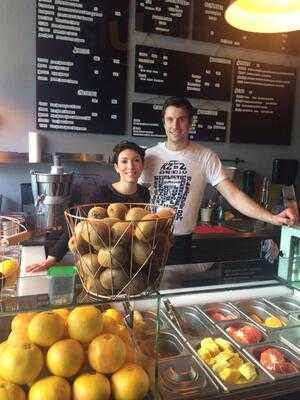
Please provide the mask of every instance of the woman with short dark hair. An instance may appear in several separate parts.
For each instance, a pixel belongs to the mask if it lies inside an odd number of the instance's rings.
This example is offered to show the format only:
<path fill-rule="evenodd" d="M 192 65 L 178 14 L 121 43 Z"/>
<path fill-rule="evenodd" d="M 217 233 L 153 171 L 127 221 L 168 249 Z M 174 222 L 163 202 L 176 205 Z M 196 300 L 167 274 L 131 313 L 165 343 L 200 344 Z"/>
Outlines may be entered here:
<path fill-rule="evenodd" d="M 144 160 L 145 150 L 133 142 L 123 141 L 114 147 L 113 152 L 112 159 L 114 167 L 119 176 L 119 180 L 111 184 L 103 185 L 97 188 L 86 202 L 87 204 L 100 203 L 148 203 L 150 199 L 149 192 L 147 188 L 137 183 L 144 167 Z M 30 265 L 26 267 L 26 272 L 36 272 L 50 268 L 57 262 L 67 253 L 69 236 L 67 231 L 64 231 L 54 247 L 50 249 L 47 259 L 41 262 Z"/>

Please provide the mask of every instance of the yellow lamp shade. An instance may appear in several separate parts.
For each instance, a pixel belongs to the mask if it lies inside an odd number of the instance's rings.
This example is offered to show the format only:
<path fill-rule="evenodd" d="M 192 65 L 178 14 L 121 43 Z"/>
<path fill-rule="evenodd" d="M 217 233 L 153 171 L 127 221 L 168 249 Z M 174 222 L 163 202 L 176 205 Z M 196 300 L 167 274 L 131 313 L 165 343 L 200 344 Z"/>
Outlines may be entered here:
<path fill-rule="evenodd" d="M 225 12 L 225 18 L 228 23 L 238 29 L 253 32 L 270 33 L 296 31 L 300 29 L 300 0 L 236 0 L 229 6 Z"/>

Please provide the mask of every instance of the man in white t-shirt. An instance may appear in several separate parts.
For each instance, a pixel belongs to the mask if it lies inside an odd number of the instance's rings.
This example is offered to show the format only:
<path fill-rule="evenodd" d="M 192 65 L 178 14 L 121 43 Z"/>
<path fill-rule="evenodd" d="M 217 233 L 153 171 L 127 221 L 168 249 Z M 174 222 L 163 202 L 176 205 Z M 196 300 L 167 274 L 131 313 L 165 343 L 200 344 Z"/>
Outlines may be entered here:
<path fill-rule="evenodd" d="M 233 207 L 245 215 L 257 219 L 276 225 L 293 224 L 297 221 L 298 217 L 292 209 L 286 209 L 279 214 L 275 215 L 263 208 L 244 193 L 228 178 L 217 155 L 211 150 L 188 139 L 192 121 L 193 109 L 189 101 L 184 98 L 170 97 L 164 104 L 162 112 L 162 118 L 168 140 L 146 150 L 145 164 L 144 171 L 141 177 L 141 182 L 150 187 L 151 200 L 154 204 L 176 208 L 176 217 L 174 229 L 175 241 L 173 248 L 173 262 L 178 263 L 186 262 L 191 252 L 191 243 L 192 231 L 195 226 L 205 187 L 208 182 L 217 189 Z"/>

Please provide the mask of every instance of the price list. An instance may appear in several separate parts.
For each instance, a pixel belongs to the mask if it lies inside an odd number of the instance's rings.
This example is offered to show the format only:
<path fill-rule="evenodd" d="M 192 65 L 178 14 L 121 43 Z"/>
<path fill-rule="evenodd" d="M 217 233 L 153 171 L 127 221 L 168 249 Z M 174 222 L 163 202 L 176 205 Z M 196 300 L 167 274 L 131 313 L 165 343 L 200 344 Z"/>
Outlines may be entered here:
<path fill-rule="evenodd" d="M 119 134 L 124 133 L 125 127 L 125 99 L 128 32 L 128 0 L 104 0 L 100 2 L 96 0 L 36 0 L 37 9 L 36 44 L 36 90 L 37 128 L 41 129 L 88 133 Z"/>
<path fill-rule="evenodd" d="M 153 33 L 184 38 L 188 37 L 189 16 L 190 10 L 190 0 L 170 0 L 166 1 L 156 0 L 136 0 L 136 30 L 144 32 Z"/>
<path fill-rule="evenodd" d="M 230 99 L 231 87 L 232 62 L 230 59 L 204 55 L 143 46 L 136 46 L 135 91 L 160 95 L 175 95 L 189 97 L 226 101 Z"/>
<path fill-rule="evenodd" d="M 194 111 L 191 130 L 189 135 L 191 140 L 202 141 L 211 141 L 224 142 L 226 137 L 227 119 L 227 112 L 223 111 L 195 108 Z M 136 102 L 132 104 L 132 136 L 159 137 L 166 138 L 166 136 L 162 121 L 161 113 L 163 106 L 160 104 L 138 103 Z"/>
<path fill-rule="evenodd" d="M 300 53 L 300 32 L 281 33 L 275 34 L 255 33 L 238 30 L 227 23 L 224 17 L 225 10 L 230 5 L 230 0 L 211 0 L 207 1 L 199 0 L 194 0 L 193 27 L 193 39 L 203 41 L 217 43 L 234 46 L 289 54 L 296 55 Z"/>
<path fill-rule="evenodd" d="M 233 96 L 232 103 L 231 126 L 230 142 L 266 144 L 278 144 L 286 145 L 290 144 L 296 77 L 296 69 L 291 67 L 267 64 L 248 61 L 236 60 L 234 70 Z"/>

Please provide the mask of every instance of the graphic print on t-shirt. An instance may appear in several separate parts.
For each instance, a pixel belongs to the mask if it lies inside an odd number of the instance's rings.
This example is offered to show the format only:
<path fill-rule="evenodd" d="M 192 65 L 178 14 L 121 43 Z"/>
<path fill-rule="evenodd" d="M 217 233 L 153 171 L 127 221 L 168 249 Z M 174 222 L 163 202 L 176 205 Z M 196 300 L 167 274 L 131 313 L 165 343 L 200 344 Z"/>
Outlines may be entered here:
<path fill-rule="evenodd" d="M 164 163 L 160 169 L 159 174 L 154 177 L 154 184 L 152 196 L 152 202 L 157 205 L 175 208 L 176 210 L 176 220 L 183 220 L 183 211 L 186 201 L 187 196 L 189 192 L 191 180 L 191 176 L 188 176 L 186 165 L 182 162 L 174 160 Z"/>

